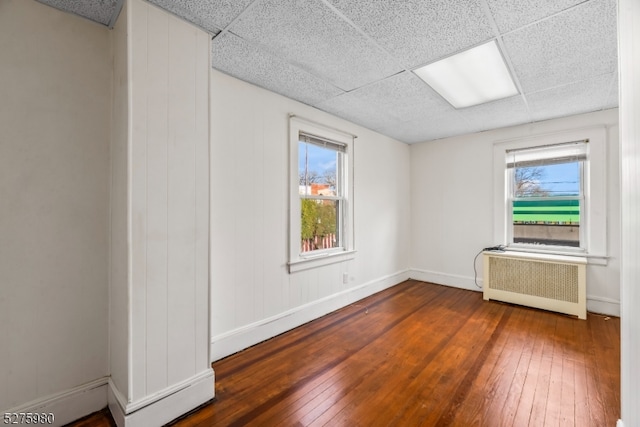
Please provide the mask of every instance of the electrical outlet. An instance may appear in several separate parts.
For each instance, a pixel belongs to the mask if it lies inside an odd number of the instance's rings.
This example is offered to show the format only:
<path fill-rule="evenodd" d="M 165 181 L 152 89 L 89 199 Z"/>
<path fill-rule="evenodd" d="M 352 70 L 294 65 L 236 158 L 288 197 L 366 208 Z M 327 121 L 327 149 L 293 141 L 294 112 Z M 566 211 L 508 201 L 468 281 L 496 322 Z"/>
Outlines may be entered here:
<path fill-rule="evenodd" d="M 343 276 L 342 280 L 343 284 L 348 284 L 349 280 L 349 273 L 345 272 L 344 274 L 343 272 Z"/>

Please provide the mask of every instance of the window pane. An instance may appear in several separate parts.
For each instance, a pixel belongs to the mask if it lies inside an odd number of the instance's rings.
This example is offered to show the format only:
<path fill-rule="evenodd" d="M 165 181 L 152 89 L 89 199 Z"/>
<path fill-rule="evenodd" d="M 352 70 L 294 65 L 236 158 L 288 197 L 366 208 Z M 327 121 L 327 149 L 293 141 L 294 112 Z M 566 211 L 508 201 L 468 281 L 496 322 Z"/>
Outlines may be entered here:
<path fill-rule="evenodd" d="M 513 237 L 514 243 L 527 243 L 576 247 L 580 246 L 579 236 L 580 216 L 580 200 L 568 200 L 548 199 L 546 200 L 513 201 Z"/>
<path fill-rule="evenodd" d="M 515 167 L 513 176 L 514 178 L 513 188 L 515 197 L 552 197 L 575 196 L 580 195 L 580 162 L 565 163 L 527 167 Z"/>
<path fill-rule="evenodd" d="M 513 243 L 524 243 L 561 246 L 580 247 L 580 221 L 581 201 L 577 199 L 566 199 L 571 197 L 581 196 L 581 183 L 580 162 L 566 162 L 564 163 L 515 168 L 513 186 L 515 199 L 512 203 L 513 211 Z"/>
<path fill-rule="evenodd" d="M 312 195 L 335 196 L 339 194 L 336 170 L 339 163 L 339 157 L 341 153 L 329 147 L 321 147 L 317 145 L 303 142 L 298 142 L 298 155 L 299 193 L 305 195 Z"/>
<path fill-rule="evenodd" d="M 340 202 L 335 200 L 323 200 L 301 199 L 301 252 L 307 252 L 316 250 L 340 247 L 339 228 L 338 226 L 340 218 L 339 212 Z"/>

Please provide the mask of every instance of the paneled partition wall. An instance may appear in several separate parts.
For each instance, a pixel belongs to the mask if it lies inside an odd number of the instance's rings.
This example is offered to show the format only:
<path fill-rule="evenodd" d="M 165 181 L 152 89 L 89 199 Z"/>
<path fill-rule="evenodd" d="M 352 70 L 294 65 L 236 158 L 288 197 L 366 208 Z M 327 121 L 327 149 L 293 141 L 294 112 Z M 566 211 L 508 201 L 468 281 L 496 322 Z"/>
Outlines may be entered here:
<path fill-rule="evenodd" d="M 206 33 L 140 0 L 128 1 L 113 32 L 115 57 L 114 135 L 112 149 L 112 259 L 110 314 L 111 370 L 109 405 L 118 426 L 161 425 L 213 397 L 214 387 L 208 347 L 209 328 L 208 249 L 209 216 L 208 103 L 209 38 Z"/>

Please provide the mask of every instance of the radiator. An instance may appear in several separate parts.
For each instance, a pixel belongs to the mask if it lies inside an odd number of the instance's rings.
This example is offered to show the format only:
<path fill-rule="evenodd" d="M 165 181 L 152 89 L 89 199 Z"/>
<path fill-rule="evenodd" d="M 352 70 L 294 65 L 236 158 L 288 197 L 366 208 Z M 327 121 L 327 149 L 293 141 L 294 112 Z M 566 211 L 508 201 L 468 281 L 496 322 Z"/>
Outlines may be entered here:
<path fill-rule="evenodd" d="M 484 268 L 483 299 L 488 300 L 495 300 L 574 315 L 581 319 L 586 319 L 586 258 L 581 257 L 513 252 L 498 252 L 484 251 L 483 256 Z"/>

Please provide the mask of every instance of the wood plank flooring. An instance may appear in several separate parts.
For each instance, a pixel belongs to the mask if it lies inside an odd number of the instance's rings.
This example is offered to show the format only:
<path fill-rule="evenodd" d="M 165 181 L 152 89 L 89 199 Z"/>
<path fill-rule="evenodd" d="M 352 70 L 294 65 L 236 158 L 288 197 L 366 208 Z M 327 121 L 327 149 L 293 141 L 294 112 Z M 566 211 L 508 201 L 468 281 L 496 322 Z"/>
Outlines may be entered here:
<path fill-rule="evenodd" d="M 586 321 L 563 315 L 496 302 L 484 302 L 480 293 L 410 280 L 213 364 L 216 375 L 216 400 L 172 424 L 176 426 L 544 426 L 614 426 L 620 415 L 620 320 L 590 313 Z"/>

